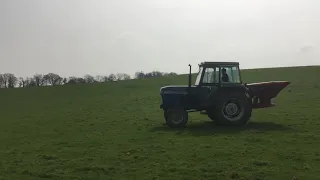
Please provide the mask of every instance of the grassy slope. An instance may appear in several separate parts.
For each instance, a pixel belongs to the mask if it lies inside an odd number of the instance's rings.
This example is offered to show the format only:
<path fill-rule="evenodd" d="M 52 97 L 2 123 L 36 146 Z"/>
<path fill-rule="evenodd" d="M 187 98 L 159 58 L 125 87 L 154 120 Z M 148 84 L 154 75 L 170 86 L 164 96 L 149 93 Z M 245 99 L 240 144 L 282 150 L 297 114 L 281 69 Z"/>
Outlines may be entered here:
<path fill-rule="evenodd" d="M 248 82 L 272 80 L 288 80 L 293 83 L 281 92 L 277 99 L 278 107 L 255 111 L 250 122 L 246 127 L 237 128 L 217 127 L 205 116 L 197 113 L 190 114 L 190 120 L 187 127 L 183 130 L 173 130 L 163 125 L 164 121 L 162 112 L 159 108 L 160 100 L 159 89 L 162 85 L 187 83 L 187 76 L 172 77 L 157 79 L 126 81 L 112 84 L 80 85 L 49 88 L 12 89 L 0 89 L 0 96 L 0 179 L 39 179 L 43 178 L 62 179 L 210 179 L 291 179 L 295 176 L 302 179 L 316 179 L 320 177 L 320 115 L 320 86 L 319 81 L 320 67 L 302 67 L 281 69 L 247 70 L 243 72 L 243 79 Z"/>

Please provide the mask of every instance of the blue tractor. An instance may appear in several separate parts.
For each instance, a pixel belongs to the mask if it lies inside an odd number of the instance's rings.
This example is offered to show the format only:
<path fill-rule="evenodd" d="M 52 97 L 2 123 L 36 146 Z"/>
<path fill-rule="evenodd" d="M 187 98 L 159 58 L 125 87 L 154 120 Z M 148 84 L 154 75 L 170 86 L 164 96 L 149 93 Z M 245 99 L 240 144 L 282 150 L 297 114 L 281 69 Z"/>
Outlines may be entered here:
<path fill-rule="evenodd" d="M 175 128 L 184 127 L 188 121 L 188 112 L 200 112 L 201 114 L 205 114 L 219 125 L 239 126 L 247 123 L 251 116 L 253 109 L 271 107 L 276 104 L 271 103 L 271 99 L 275 98 L 280 91 L 291 83 L 287 81 L 274 81 L 245 84 L 242 83 L 241 74 L 239 66 L 239 62 L 202 62 L 199 66 L 199 71 L 194 84 L 191 84 L 192 79 L 191 72 L 191 64 L 189 68 L 188 85 L 173 85 L 162 87 L 160 90 L 160 94 L 162 98 L 162 103 L 160 107 L 164 112 L 164 116 L 166 123 L 169 127 Z"/>

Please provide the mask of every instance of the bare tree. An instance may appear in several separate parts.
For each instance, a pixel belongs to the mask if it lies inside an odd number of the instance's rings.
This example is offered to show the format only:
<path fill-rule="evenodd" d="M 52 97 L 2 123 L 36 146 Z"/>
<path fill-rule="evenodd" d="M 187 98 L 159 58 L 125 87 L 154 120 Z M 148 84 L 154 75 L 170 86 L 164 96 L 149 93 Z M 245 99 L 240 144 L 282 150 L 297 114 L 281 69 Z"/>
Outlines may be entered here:
<path fill-rule="evenodd" d="M 92 76 L 87 74 L 87 75 L 84 76 L 84 78 L 86 83 L 94 83 L 95 81 L 94 77 Z"/>
<path fill-rule="evenodd" d="M 85 84 L 86 82 L 84 78 L 77 78 L 77 83 L 80 84 Z"/>
<path fill-rule="evenodd" d="M 63 78 L 59 76 L 56 81 L 55 85 L 62 85 L 63 81 Z"/>
<path fill-rule="evenodd" d="M 115 81 L 116 80 L 116 76 L 114 74 L 110 74 L 108 77 L 108 81 Z"/>
<path fill-rule="evenodd" d="M 130 75 L 125 73 L 123 75 L 123 80 L 127 80 L 131 79 Z"/>
<path fill-rule="evenodd" d="M 68 80 L 65 78 L 63 78 L 63 84 L 67 84 Z"/>
<path fill-rule="evenodd" d="M 37 86 L 36 82 L 34 78 L 29 78 L 29 82 L 28 86 L 31 87 L 36 87 Z"/>
<path fill-rule="evenodd" d="M 19 87 L 26 87 L 27 84 L 27 80 L 22 77 L 20 77 L 19 80 Z"/>
<path fill-rule="evenodd" d="M 77 77 L 71 76 L 73 77 L 69 77 L 68 80 L 67 84 L 77 84 Z"/>
<path fill-rule="evenodd" d="M 103 76 L 99 75 L 98 74 L 95 78 L 96 81 L 99 82 L 103 82 Z"/>
<path fill-rule="evenodd" d="M 24 87 L 35 87 L 36 85 L 36 80 L 35 82 L 34 78 L 30 77 L 26 77 L 24 80 Z M 21 81 L 23 78 L 20 79 L 20 80 Z"/>
<path fill-rule="evenodd" d="M 0 88 L 5 88 L 5 82 L 4 75 L 2 74 L 0 74 Z"/>
<path fill-rule="evenodd" d="M 136 72 L 135 75 L 136 78 L 139 79 L 145 78 L 145 76 L 146 76 L 144 72 L 140 71 L 141 72 Z"/>
<path fill-rule="evenodd" d="M 35 74 L 33 77 L 34 80 L 36 84 L 37 87 L 38 85 L 38 87 L 43 85 L 43 75 L 39 74 Z"/>
<path fill-rule="evenodd" d="M 63 78 L 62 78 L 57 74 L 51 73 L 46 74 L 43 78 L 45 79 L 47 85 L 48 84 L 49 84 L 53 86 L 58 85 L 60 85 L 62 82 Z"/>
<path fill-rule="evenodd" d="M 25 79 L 25 87 L 30 87 L 30 85 L 33 80 L 32 78 L 28 77 Z"/>
<path fill-rule="evenodd" d="M 18 81 L 19 85 L 19 88 L 23 87 L 23 84 L 21 80 L 20 81 L 20 77 Z"/>
<path fill-rule="evenodd" d="M 167 74 L 170 76 L 174 76 L 178 74 L 177 73 L 171 72 Z"/>
<path fill-rule="evenodd" d="M 11 73 L 5 73 L 3 76 L 3 80 L 2 80 L 4 84 L 4 87 L 7 88 L 14 88 L 16 85 L 18 81 L 17 77 L 13 74 Z"/>
<path fill-rule="evenodd" d="M 130 79 L 130 75 L 129 75 L 125 73 L 117 73 L 116 78 L 118 80 L 126 80 Z"/>
<path fill-rule="evenodd" d="M 8 85 L 9 73 L 6 73 L 2 75 L 3 81 L 3 87 L 6 88 L 8 87 Z"/>
<path fill-rule="evenodd" d="M 153 71 L 151 72 L 147 73 L 146 72 L 145 77 L 149 78 L 152 77 L 160 77 L 164 75 L 164 73 L 157 71 Z"/>
<path fill-rule="evenodd" d="M 69 77 L 67 83 L 68 84 L 85 84 L 86 83 L 85 79 L 72 76 L 73 77 Z"/>
<path fill-rule="evenodd" d="M 37 74 L 36 74 L 32 77 L 28 77 L 24 78 L 20 77 L 19 80 L 14 74 L 10 73 L 6 73 L 4 74 L 0 74 L 0 88 L 13 88 L 17 85 L 20 87 L 27 87 L 49 85 L 55 86 L 53 85 L 70 84 L 81 84 L 88 83 L 103 82 L 121 80 L 126 80 L 131 79 L 130 75 L 125 73 L 110 74 L 109 76 L 102 76 L 98 75 L 94 77 L 93 76 L 88 74 L 84 76 L 84 78 L 75 77 L 63 78 L 58 75 L 59 74 L 49 73 L 45 75 Z M 135 74 L 135 78 L 141 78 L 158 77 L 163 76 L 178 75 L 174 72 L 166 73 L 161 72 L 157 71 L 153 71 L 148 73 L 145 73 L 141 71 L 142 72 L 136 72 Z"/>
<path fill-rule="evenodd" d="M 103 76 L 102 78 L 102 82 L 107 82 L 108 80 L 108 76 Z"/>
<path fill-rule="evenodd" d="M 121 80 L 123 80 L 124 74 L 125 73 L 117 73 L 116 78 L 118 81 Z"/>
<path fill-rule="evenodd" d="M 26 77 L 24 80 L 25 86 L 23 87 L 29 87 L 30 81 L 30 77 Z"/>

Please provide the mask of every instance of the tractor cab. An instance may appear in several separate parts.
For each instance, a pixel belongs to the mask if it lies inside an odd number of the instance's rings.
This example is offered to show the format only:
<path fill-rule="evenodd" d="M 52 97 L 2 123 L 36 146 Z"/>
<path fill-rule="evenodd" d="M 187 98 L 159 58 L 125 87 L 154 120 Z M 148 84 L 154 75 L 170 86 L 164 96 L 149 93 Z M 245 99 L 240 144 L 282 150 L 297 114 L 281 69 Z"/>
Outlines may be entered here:
<path fill-rule="evenodd" d="M 202 62 L 199 66 L 199 71 L 193 86 L 189 85 L 188 98 L 189 102 L 188 108 L 191 109 L 195 109 L 202 112 L 207 109 L 208 106 L 210 106 L 216 97 L 229 92 L 232 93 L 236 91 L 242 91 L 238 89 L 245 91 L 245 87 L 242 83 L 240 70 L 238 62 Z"/>
<path fill-rule="evenodd" d="M 238 62 L 204 62 L 200 64 L 199 65 L 199 71 L 197 77 L 195 81 L 195 86 L 217 86 L 224 85 L 239 84 L 238 85 L 242 83 L 241 78 L 240 70 Z"/>

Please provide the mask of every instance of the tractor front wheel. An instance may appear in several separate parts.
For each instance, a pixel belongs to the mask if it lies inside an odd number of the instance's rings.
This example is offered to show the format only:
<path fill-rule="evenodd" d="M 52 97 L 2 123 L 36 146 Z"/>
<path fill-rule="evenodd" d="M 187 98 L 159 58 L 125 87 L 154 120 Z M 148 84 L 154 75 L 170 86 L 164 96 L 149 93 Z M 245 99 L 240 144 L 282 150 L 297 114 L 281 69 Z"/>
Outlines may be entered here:
<path fill-rule="evenodd" d="M 247 97 L 243 94 L 226 94 L 219 97 L 208 114 L 210 118 L 215 120 L 215 122 L 219 125 L 233 125 L 237 126 L 242 125 L 247 123 L 251 116 L 252 108 L 251 103 Z"/>
<path fill-rule="evenodd" d="M 180 128 L 185 126 L 188 121 L 188 113 L 185 109 L 178 107 L 174 107 L 176 108 L 171 108 L 164 111 L 164 115 L 166 122 L 167 125 L 172 128 Z"/>

